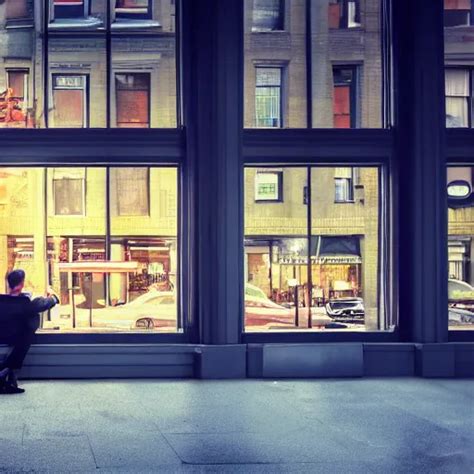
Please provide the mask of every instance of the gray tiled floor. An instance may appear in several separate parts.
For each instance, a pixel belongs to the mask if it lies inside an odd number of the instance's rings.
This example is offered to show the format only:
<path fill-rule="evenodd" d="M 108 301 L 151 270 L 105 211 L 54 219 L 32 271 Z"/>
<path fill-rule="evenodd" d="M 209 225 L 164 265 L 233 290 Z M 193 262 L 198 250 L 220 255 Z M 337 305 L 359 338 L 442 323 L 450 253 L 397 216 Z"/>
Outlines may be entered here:
<path fill-rule="evenodd" d="M 474 473 L 474 380 L 435 380 L 408 378 L 404 379 L 378 379 L 291 381 L 35 381 L 25 381 L 26 395 L 0 397 L 0 472 L 145 472 L 198 473 L 204 472 L 257 473 L 293 472 L 298 473 Z"/>

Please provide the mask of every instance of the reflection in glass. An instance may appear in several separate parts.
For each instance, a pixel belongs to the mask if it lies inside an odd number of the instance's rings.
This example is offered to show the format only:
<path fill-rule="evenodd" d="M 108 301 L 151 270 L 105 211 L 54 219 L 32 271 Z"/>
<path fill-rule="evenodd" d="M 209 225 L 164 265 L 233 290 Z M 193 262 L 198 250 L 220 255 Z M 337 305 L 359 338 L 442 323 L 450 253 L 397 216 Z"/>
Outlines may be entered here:
<path fill-rule="evenodd" d="M 282 169 L 266 168 L 246 168 L 245 176 L 245 330 L 250 331 L 281 329 L 312 329 L 369 330 L 386 329 L 383 320 L 384 311 L 379 302 L 379 221 L 378 169 L 372 168 L 294 168 L 286 167 Z M 261 176 L 280 176 L 281 200 L 259 199 L 258 192 Z M 307 219 L 310 205 L 311 219 Z"/>
<path fill-rule="evenodd" d="M 3 8 L 0 4 L 0 116 L 0 128 L 99 128 L 108 126 L 117 127 L 176 127 L 177 121 L 176 51 L 175 24 L 175 1 L 142 0 L 87 0 L 81 1 L 59 0 L 38 1 L 24 0 L 8 0 Z M 49 17 L 46 33 L 41 19 L 43 14 Z M 114 35 L 111 42 L 106 40 L 108 31 Z M 43 62 L 45 58 L 48 64 L 46 76 Z M 110 3 L 110 16 L 106 10 Z"/>
<path fill-rule="evenodd" d="M 449 328 L 453 330 L 460 329 L 474 329 L 474 167 L 449 167 L 447 173 L 448 183 L 448 267 L 449 275 L 448 286 Z"/>
<path fill-rule="evenodd" d="M 90 168 L 0 168 L 0 269 L 3 273 L 21 267 L 26 273 L 26 290 L 36 295 L 43 294 L 50 284 L 60 296 L 60 304 L 42 316 L 42 331 L 141 331 L 145 330 L 176 331 L 178 310 L 177 170 L 173 168 Z M 108 200 L 106 194 L 109 187 L 110 193 Z"/>
<path fill-rule="evenodd" d="M 474 16 L 473 11 L 474 5 L 471 0 L 444 0 L 444 12 L 445 64 L 446 68 L 445 79 L 446 103 L 446 127 L 474 127 L 473 117 L 474 107 L 474 71 L 473 67 L 474 55 L 474 43 L 471 38 L 474 31 Z"/>
<path fill-rule="evenodd" d="M 244 115 L 244 127 L 269 127 L 306 128 L 308 124 L 308 105 L 311 106 L 312 123 L 308 125 L 315 128 L 382 128 L 382 81 L 382 0 L 372 0 L 364 2 L 345 0 L 293 0 L 288 2 L 269 0 L 245 0 L 244 39 L 244 90 L 245 94 Z M 309 10 L 310 14 L 308 27 L 306 16 Z"/>

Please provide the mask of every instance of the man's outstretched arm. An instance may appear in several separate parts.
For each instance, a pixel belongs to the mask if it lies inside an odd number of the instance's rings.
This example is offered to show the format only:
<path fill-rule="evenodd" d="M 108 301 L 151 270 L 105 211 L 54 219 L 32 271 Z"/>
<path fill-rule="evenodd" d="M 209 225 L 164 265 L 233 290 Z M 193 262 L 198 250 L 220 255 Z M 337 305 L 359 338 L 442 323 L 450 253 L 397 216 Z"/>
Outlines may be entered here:
<path fill-rule="evenodd" d="M 59 298 L 53 292 L 46 297 L 37 297 L 32 300 L 31 301 L 32 308 L 34 312 L 39 313 L 46 311 L 50 309 L 59 303 Z"/>

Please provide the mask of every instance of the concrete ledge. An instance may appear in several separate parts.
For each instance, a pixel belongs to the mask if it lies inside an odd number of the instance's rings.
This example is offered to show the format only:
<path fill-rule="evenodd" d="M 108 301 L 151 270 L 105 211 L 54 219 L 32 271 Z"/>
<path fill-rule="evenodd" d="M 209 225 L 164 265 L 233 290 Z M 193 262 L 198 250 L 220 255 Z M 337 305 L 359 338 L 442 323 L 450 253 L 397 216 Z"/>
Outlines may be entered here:
<path fill-rule="evenodd" d="M 430 344 L 416 344 L 415 361 L 415 374 L 422 377 L 454 377 L 455 373 L 455 354 L 454 345 L 449 343 L 443 344 L 428 343 Z"/>
<path fill-rule="evenodd" d="M 454 343 L 455 357 L 455 377 L 474 377 L 474 343 Z"/>
<path fill-rule="evenodd" d="M 358 343 L 340 343 L 336 344 L 269 344 L 263 346 L 263 377 L 270 378 L 296 378 L 329 377 L 361 377 L 363 373 L 363 345 Z"/>
<path fill-rule="evenodd" d="M 205 346 L 200 346 L 195 348 L 195 377 L 203 379 L 235 379 L 246 378 L 247 367 L 246 360 L 246 353 L 247 349 L 246 345 L 209 345 Z"/>
<path fill-rule="evenodd" d="M 65 344 L 63 345 L 33 345 L 26 358 L 24 366 L 20 374 L 21 378 L 73 379 L 96 378 L 190 378 L 194 376 L 194 345 L 132 344 L 128 345 L 112 344 L 93 344 L 73 345 Z M 0 344 L 0 360 L 7 354 L 8 346 Z"/>
<path fill-rule="evenodd" d="M 394 377 L 395 376 L 413 376 L 415 373 L 415 345 L 410 343 L 364 343 L 364 375 L 369 377 L 382 376 Z"/>

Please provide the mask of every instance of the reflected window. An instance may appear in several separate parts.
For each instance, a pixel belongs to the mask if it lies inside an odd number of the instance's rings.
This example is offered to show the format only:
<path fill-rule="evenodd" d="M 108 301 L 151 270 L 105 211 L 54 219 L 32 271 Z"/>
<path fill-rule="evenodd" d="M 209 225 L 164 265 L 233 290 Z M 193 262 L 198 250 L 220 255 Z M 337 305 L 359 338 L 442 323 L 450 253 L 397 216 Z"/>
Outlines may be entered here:
<path fill-rule="evenodd" d="M 335 202 L 340 203 L 349 202 L 353 202 L 354 198 L 354 191 L 353 168 L 335 168 Z"/>
<path fill-rule="evenodd" d="M 284 30 L 284 0 L 253 0 L 252 31 L 257 32 L 273 31 Z"/>
<path fill-rule="evenodd" d="M 463 329 L 474 329 L 474 191 L 474 167 L 463 166 L 457 167 L 448 167 L 447 177 L 448 193 L 448 269 L 449 273 L 448 288 L 448 308 L 449 326 L 450 330 Z"/>
<path fill-rule="evenodd" d="M 473 6 L 471 0 L 444 0 L 444 27 L 468 26 L 472 24 L 473 18 Z"/>
<path fill-rule="evenodd" d="M 333 74 L 334 87 L 333 92 L 333 102 L 334 128 L 350 128 L 355 126 L 356 105 L 355 102 L 355 68 L 339 67 L 333 67 Z"/>
<path fill-rule="evenodd" d="M 120 216 L 145 216 L 149 215 L 149 168 L 111 168 L 112 189 L 114 194 L 112 205 L 115 206 L 115 215 Z"/>
<path fill-rule="evenodd" d="M 255 201 L 258 202 L 272 201 L 279 202 L 283 201 L 282 191 L 283 187 L 283 171 L 269 171 L 267 172 L 257 172 L 255 176 Z"/>
<path fill-rule="evenodd" d="M 150 99 L 150 73 L 118 73 L 115 75 L 117 127 L 140 128 L 149 128 Z"/>
<path fill-rule="evenodd" d="M 116 18 L 130 18 L 134 19 L 147 18 L 152 18 L 151 9 L 151 0 L 116 0 L 115 7 Z"/>
<path fill-rule="evenodd" d="M 27 123 L 28 91 L 28 70 L 19 70 L 9 69 L 7 72 L 7 90 L 2 94 L 0 94 L 0 109 L 2 109 L 0 113 L 0 122 L 5 123 L 9 127 L 25 127 Z"/>
<path fill-rule="evenodd" d="M 60 216 L 81 216 L 85 214 L 84 204 L 85 202 L 85 169 L 74 169 L 53 169 L 53 194 L 55 215 Z"/>
<path fill-rule="evenodd" d="M 27 18 L 31 16 L 31 14 L 28 3 L 28 0 L 6 0 L 6 9 L 5 16 L 7 20 L 11 20 L 22 19 Z"/>
<path fill-rule="evenodd" d="M 328 7 L 329 23 L 329 28 L 353 28 L 361 26 L 360 11 L 360 0 L 330 0 Z"/>
<path fill-rule="evenodd" d="M 256 67 L 256 88 L 255 97 L 256 123 L 256 127 L 281 127 L 282 123 L 281 110 L 282 94 L 281 90 L 282 86 L 282 69 L 275 67 Z"/>
<path fill-rule="evenodd" d="M 472 127 L 472 108 L 473 98 L 472 89 L 473 77 L 472 70 L 468 69 L 456 69 L 452 68 L 445 71 L 446 111 L 446 127 Z"/>
<path fill-rule="evenodd" d="M 88 102 L 87 79 L 87 75 L 69 75 L 53 74 L 53 112 L 52 116 L 53 122 L 51 125 L 58 128 L 80 128 L 87 127 L 88 119 Z"/>
<path fill-rule="evenodd" d="M 278 207 L 269 202 L 257 202 L 258 176 L 276 171 L 269 168 L 245 168 L 245 230 L 244 253 L 245 296 L 245 331 L 253 331 L 291 329 L 356 331 L 389 329 L 391 323 L 385 318 L 385 307 L 381 290 L 384 284 L 379 266 L 379 173 L 378 168 L 284 167 L 282 172 L 285 180 L 285 199 Z M 357 169 L 357 189 L 364 193 L 364 199 L 354 199 L 353 184 Z M 336 179 L 336 200 L 330 187 Z M 340 206 L 336 202 L 352 202 L 352 206 Z M 302 191 L 307 196 L 301 200 Z M 311 216 L 307 205 L 311 204 Z"/>
<path fill-rule="evenodd" d="M 54 18 L 58 19 L 75 18 L 83 18 L 85 15 L 86 3 L 89 3 L 89 0 L 53 0 L 54 14 Z"/>

